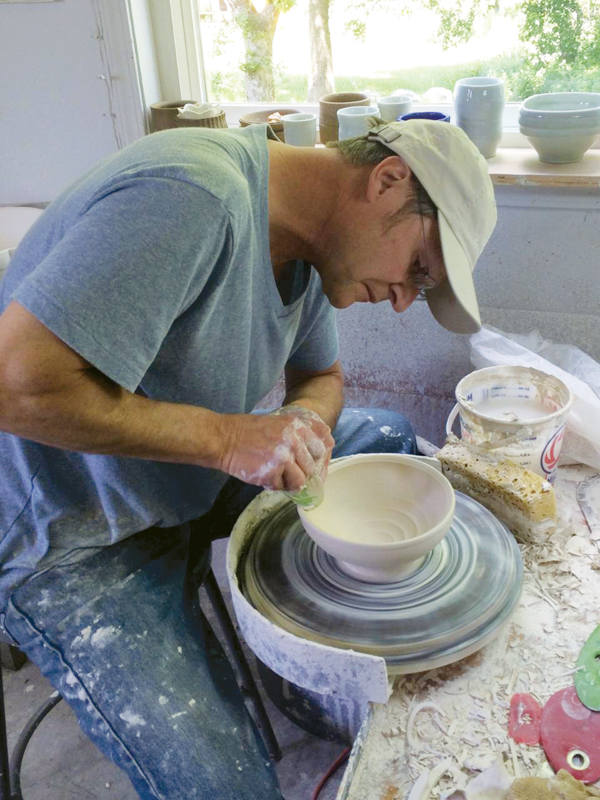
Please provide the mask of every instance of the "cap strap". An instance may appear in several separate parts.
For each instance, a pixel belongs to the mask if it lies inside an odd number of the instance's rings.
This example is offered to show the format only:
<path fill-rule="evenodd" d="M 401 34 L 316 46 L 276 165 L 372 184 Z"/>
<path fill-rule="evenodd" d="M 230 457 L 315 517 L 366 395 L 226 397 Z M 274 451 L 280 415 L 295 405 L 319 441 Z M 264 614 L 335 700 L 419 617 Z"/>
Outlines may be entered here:
<path fill-rule="evenodd" d="M 402 133 L 390 125 L 381 125 L 370 130 L 368 138 L 371 139 L 376 139 L 385 144 L 387 144 L 402 136 Z"/>

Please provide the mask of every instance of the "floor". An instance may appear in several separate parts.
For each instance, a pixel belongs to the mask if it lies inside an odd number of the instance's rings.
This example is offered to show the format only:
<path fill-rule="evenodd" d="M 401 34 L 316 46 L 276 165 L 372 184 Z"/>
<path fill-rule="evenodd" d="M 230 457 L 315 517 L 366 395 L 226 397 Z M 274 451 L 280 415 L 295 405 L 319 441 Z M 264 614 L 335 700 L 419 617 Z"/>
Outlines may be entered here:
<path fill-rule="evenodd" d="M 137 796 L 124 774 L 103 756 L 79 730 L 75 717 L 66 703 L 61 702 L 48 716 L 34 735 L 26 752 L 22 772 L 22 789 L 25 800 L 136 800 Z M 344 748 L 338 744 L 323 741 L 299 729 L 277 710 L 265 696 L 265 704 L 283 753 L 283 757 L 277 769 L 285 800 L 311 800 L 313 792 L 320 779 Z M 19 671 L 13 672 L 4 671 L 4 685 L 9 745 L 14 745 L 16 737 L 29 717 L 53 690 L 33 664 L 27 662 Z M 225 539 L 215 545 L 213 560 L 215 573 L 227 600 L 224 566 Z M 326 785 L 319 796 L 319 800 L 334 800 L 343 772 L 341 767 Z"/>

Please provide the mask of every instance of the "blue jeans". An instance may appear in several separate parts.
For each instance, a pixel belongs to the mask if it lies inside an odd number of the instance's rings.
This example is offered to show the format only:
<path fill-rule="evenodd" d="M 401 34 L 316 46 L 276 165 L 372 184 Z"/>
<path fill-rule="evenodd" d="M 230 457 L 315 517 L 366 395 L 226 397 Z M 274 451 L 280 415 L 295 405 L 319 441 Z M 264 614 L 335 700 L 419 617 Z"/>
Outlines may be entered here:
<path fill-rule="evenodd" d="M 231 479 L 222 490 L 209 514 L 199 520 L 175 528 L 146 530 L 75 563 L 62 563 L 28 579 L 10 598 L 4 628 L 73 708 L 84 731 L 106 756 L 126 771 L 141 799 L 282 800 L 275 773 L 261 739 L 247 711 L 230 665 L 198 604 L 195 587 L 209 565 L 211 540 L 228 534 L 239 513 L 259 490 Z M 334 432 L 334 457 L 362 452 L 415 452 L 415 439 L 409 424 L 401 415 L 377 409 L 345 409 Z"/>

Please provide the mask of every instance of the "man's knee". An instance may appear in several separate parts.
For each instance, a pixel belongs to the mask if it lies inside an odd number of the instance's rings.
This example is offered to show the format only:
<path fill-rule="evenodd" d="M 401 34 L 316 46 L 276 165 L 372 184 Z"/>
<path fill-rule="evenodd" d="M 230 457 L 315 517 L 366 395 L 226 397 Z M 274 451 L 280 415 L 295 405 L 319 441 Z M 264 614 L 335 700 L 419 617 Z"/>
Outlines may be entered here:
<path fill-rule="evenodd" d="M 332 456 L 337 457 L 359 453 L 387 452 L 392 453 L 416 453 L 416 441 L 414 432 L 410 423 L 404 416 L 397 412 L 378 408 L 344 409 L 333 434 L 337 443 Z"/>

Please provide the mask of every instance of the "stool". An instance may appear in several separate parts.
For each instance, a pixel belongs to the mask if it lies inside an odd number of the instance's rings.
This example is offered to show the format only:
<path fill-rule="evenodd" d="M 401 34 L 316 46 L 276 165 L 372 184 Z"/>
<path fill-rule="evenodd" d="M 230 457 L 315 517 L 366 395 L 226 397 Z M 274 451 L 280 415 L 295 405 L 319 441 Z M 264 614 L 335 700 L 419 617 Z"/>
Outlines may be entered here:
<path fill-rule="evenodd" d="M 37 710 L 28 721 L 19 736 L 9 762 L 8 746 L 2 677 L 2 663 L 0 659 L 0 800 L 23 800 L 21 790 L 20 775 L 22 762 L 27 745 L 33 734 L 48 713 L 63 699 L 58 692 L 54 692 Z M 0 644 L 5 644 L 15 649 L 12 641 L 0 632 Z"/>
<path fill-rule="evenodd" d="M 270 757 L 274 761 L 280 761 L 282 754 L 258 689 L 212 569 L 210 567 L 203 577 L 203 584 L 210 603 L 218 620 L 231 660 L 237 669 L 239 686 L 244 698 L 251 702 L 256 724 L 259 729 Z M 0 660 L 0 800 L 23 800 L 21 789 L 21 767 L 26 748 L 33 734 L 47 715 L 63 699 L 58 691 L 53 692 L 31 717 L 22 730 L 10 758 L 9 756 L 2 676 L 2 665 Z M 11 640 L 0 632 L 0 643 L 9 645 L 16 650 Z"/>

